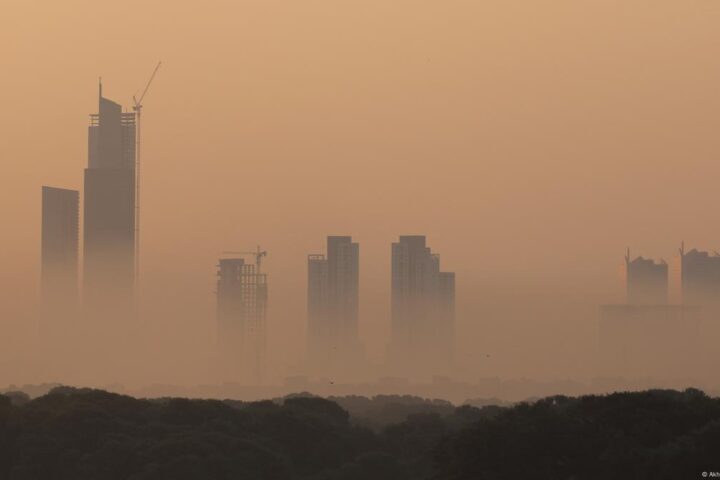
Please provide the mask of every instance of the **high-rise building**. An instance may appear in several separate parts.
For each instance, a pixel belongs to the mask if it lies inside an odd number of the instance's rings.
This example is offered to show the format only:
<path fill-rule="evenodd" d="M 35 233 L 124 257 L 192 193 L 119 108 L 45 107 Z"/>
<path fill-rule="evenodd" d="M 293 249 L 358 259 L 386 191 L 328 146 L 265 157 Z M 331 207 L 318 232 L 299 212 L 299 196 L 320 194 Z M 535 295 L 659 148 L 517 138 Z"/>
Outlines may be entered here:
<path fill-rule="evenodd" d="M 686 252 L 683 245 L 679 252 L 680 281 L 682 304 L 700 306 L 706 311 L 715 310 L 720 307 L 720 254 L 715 252 L 711 253 L 694 249 Z"/>
<path fill-rule="evenodd" d="M 689 378 L 707 381 L 715 377 L 714 367 L 719 357 L 712 343 L 720 334 L 720 324 L 716 321 L 720 302 L 720 255 L 694 250 L 687 252 L 681 246 L 677 262 L 673 262 L 673 286 L 680 286 L 680 296 L 668 295 L 670 280 L 668 265 L 663 261 L 657 262 L 640 257 L 631 261 L 629 251 L 625 257 L 627 300 L 623 305 L 601 305 L 599 315 L 598 343 L 601 374 L 609 378 L 642 379 L 671 382 L 657 385 L 675 386 L 684 384 Z M 676 298 L 682 302 L 673 305 Z"/>
<path fill-rule="evenodd" d="M 247 264 L 243 258 L 225 258 L 219 260 L 217 275 L 217 313 L 218 342 L 221 364 L 220 369 L 225 381 L 259 385 L 263 382 L 265 363 L 267 290 L 267 275 L 259 272 L 259 264 Z"/>
<path fill-rule="evenodd" d="M 314 373 L 325 375 L 335 375 L 351 371 L 358 366 L 361 358 L 361 348 L 358 336 L 359 300 L 359 245 L 349 236 L 327 236 L 327 255 L 308 255 L 308 295 L 307 299 L 308 321 L 307 353 L 310 365 Z"/>
<path fill-rule="evenodd" d="M 638 257 L 631 261 L 629 250 L 625 257 L 624 269 L 626 285 L 626 303 L 617 305 L 601 305 L 599 313 L 599 348 L 601 373 L 609 377 L 678 379 L 697 375 L 702 364 L 700 353 L 704 350 L 702 340 L 704 327 L 702 309 L 695 306 L 668 304 L 669 269 L 667 263 Z M 689 256 L 694 262 L 698 257 L 694 250 Z"/>
<path fill-rule="evenodd" d="M 120 319 L 131 314 L 134 306 L 136 213 L 135 168 L 136 131 L 135 114 L 131 112 L 123 112 L 120 105 L 103 97 L 101 85 L 99 99 L 99 112 L 91 115 L 88 131 L 88 166 L 85 170 L 84 185 L 84 258 L 83 297 L 91 316 L 113 317 Z"/>
<path fill-rule="evenodd" d="M 599 314 L 598 342 L 601 376 L 622 377 L 629 379 L 648 378 L 671 380 L 694 378 L 700 374 L 703 353 L 701 312 L 698 308 L 679 305 L 655 304 L 625 304 L 621 305 L 601 305 Z"/>
<path fill-rule="evenodd" d="M 68 317 L 76 314 L 79 289 L 78 280 L 78 247 L 79 195 L 78 191 L 42 186 L 41 263 L 42 330 L 51 334 L 65 329 Z"/>
<path fill-rule="evenodd" d="M 453 273 L 440 271 L 440 257 L 427 247 L 425 236 L 400 236 L 399 242 L 392 244 L 392 336 L 388 354 L 390 362 L 403 373 L 416 374 L 421 371 L 430 374 L 447 372 L 451 368 L 454 345 L 455 287 L 455 277 Z"/>
<path fill-rule="evenodd" d="M 625 278 L 627 299 L 627 303 L 633 305 L 662 305 L 667 303 L 668 297 L 668 264 L 664 261 L 656 262 L 650 259 L 646 259 L 640 256 L 630 261 L 630 254 L 628 249 L 625 259 Z"/>
<path fill-rule="evenodd" d="M 455 300 L 455 272 L 439 272 L 439 290 L 438 294 L 439 306 L 439 323 L 442 327 L 440 334 L 441 344 L 446 350 L 441 356 L 452 359 L 454 348 Z"/>
<path fill-rule="evenodd" d="M 310 254 L 308 259 L 307 302 L 307 353 L 308 359 L 312 364 L 316 363 L 315 359 L 321 357 L 320 353 L 324 344 L 324 338 L 329 327 L 328 310 L 328 264 L 326 255 L 322 254 Z"/>

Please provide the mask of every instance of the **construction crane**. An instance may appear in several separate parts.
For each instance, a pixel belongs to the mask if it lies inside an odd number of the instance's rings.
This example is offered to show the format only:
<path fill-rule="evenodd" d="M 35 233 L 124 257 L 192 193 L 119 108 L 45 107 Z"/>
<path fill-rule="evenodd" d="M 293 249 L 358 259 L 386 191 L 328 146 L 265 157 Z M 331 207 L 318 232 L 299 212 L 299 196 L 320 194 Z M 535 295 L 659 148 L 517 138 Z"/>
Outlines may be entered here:
<path fill-rule="evenodd" d="M 143 105 L 143 100 L 162 63 L 158 62 L 141 95 L 137 98 L 137 91 L 133 98 L 133 110 L 136 115 L 136 139 L 135 182 L 135 283 L 137 288 L 139 281 L 140 255 L 140 178 L 141 156 L 141 117 Z"/>
<path fill-rule="evenodd" d="M 267 251 L 261 250 L 261 248 L 258 244 L 256 251 L 225 251 L 221 253 L 223 254 L 246 255 L 251 255 L 255 256 L 256 269 L 256 273 L 259 274 L 261 273 L 261 263 L 262 257 L 267 256 Z"/>

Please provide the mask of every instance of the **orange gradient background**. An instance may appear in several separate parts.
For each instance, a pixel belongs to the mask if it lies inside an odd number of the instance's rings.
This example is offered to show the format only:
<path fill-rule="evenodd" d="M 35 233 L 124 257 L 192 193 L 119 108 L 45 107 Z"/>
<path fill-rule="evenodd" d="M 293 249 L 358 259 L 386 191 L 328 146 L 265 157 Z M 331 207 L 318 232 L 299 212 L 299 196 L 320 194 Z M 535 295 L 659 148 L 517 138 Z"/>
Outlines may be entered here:
<path fill-rule="evenodd" d="M 143 119 L 142 216 L 142 302 L 148 337 L 158 352 L 152 366 L 136 375 L 135 382 L 200 383 L 206 379 L 201 357 L 214 345 L 214 266 L 221 250 L 250 250 L 259 244 L 270 252 L 264 264 L 270 276 L 269 359 L 272 379 L 292 373 L 304 350 L 306 254 L 322 251 L 326 234 L 352 234 L 361 248 L 361 336 L 374 363 L 381 360 L 389 334 L 390 244 L 401 234 L 426 234 L 444 269 L 457 272 L 458 376 L 471 379 L 481 376 L 556 378 L 591 376 L 596 344 L 597 305 L 622 299 L 616 272 L 628 245 L 635 254 L 670 259 L 683 239 L 692 248 L 719 249 L 720 107 L 720 2 L 705 0 L 511 0 L 391 1 L 369 0 L 126 1 L 120 2 L 3 0 L 0 10 L 0 219 L 0 383 L 43 381 L 35 365 L 44 352 L 33 350 L 39 284 L 40 188 L 44 184 L 81 190 L 87 151 L 88 114 L 96 111 L 98 76 L 102 76 L 106 96 L 128 107 L 159 59 L 164 62 L 146 99 Z"/>

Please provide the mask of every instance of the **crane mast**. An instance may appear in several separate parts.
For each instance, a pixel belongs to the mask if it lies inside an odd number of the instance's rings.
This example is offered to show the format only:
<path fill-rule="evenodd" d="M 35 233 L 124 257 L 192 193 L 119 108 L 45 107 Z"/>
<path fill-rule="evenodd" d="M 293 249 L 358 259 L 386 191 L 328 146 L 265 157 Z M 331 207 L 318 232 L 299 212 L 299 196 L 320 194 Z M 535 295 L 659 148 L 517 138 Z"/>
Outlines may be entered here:
<path fill-rule="evenodd" d="M 138 99 L 137 95 L 133 95 L 133 109 L 136 114 L 136 137 L 135 180 L 135 276 L 135 285 L 138 290 L 139 281 L 140 259 L 140 180 L 142 136 L 141 123 L 141 117 L 143 105 L 143 100 L 160 67 L 162 62 L 158 62 L 143 91 Z"/>

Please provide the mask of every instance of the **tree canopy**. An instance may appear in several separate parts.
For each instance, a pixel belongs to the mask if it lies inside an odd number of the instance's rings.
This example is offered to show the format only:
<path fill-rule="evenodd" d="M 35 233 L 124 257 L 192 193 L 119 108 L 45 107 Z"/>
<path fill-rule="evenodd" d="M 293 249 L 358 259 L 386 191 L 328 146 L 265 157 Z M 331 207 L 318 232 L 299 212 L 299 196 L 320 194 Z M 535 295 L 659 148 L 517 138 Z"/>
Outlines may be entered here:
<path fill-rule="evenodd" d="M 331 400 L 307 396 L 294 396 L 274 401 L 244 402 L 174 398 L 147 400 L 95 390 L 61 387 L 33 400 L 20 394 L 0 395 L 0 478 L 9 480 L 64 479 L 80 480 L 289 479 L 307 480 L 504 479 L 528 477 L 554 479 L 697 478 L 702 471 L 718 471 L 717 454 L 720 450 L 720 401 L 697 391 L 653 391 L 572 398 L 557 396 L 509 407 L 456 407 L 446 402 L 394 396 L 338 398 Z"/>

